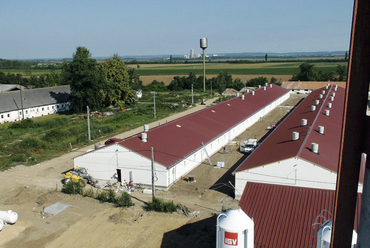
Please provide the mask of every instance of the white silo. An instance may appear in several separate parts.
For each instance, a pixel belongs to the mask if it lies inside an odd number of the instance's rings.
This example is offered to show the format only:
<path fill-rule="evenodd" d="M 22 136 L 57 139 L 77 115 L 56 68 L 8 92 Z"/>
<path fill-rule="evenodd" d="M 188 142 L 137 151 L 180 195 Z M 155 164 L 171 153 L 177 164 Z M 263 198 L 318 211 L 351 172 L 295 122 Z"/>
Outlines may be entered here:
<path fill-rule="evenodd" d="M 317 242 L 316 248 L 328 248 L 330 247 L 331 239 L 332 226 L 332 222 L 333 221 L 329 220 L 322 224 L 320 229 L 317 233 Z M 351 248 L 355 248 L 357 243 L 357 234 L 355 230 L 353 230 Z"/>
<path fill-rule="evenodd" d="M 244 211 L 239 208 L 237 209 L 230 209 L 225 212 L 220 214 L 217 218 L 216 235 L 216 248 L 254 248 L 254 221 L 244 213 Z"/>

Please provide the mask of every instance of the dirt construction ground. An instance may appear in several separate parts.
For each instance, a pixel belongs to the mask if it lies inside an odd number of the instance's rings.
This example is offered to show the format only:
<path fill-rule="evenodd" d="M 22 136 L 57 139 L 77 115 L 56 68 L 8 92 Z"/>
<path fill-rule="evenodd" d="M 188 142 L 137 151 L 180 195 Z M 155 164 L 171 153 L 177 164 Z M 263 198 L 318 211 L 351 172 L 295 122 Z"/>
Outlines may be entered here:
<path fill-rule="evenodd" d="M 0 247 L 8 248 L 19 247 L 45 247 L 49 248 L 64 247 L 172 247 L 215 247 L 215 236 L 216 217 L 221 210 L 238 205 L 238 201 L 233 199 L 234 193 L 233 189 L 234 181 L 231 173 L 246 156 L 238 152 L 237 141 L 256 136 L 261 139 L 266 135 L 268 125 L 277 123 L 303 96 L 293 95 L 289 99 L 226 146 L 226 154 L 222 149 L 211 157 L 212 166 L 207 160 L 188 174 L 195 178 L 195 182 L 187 182 L 188 176 L 177 182 L 167 191 L 157 191 L 156 196 L 186 206 L 190 211 L 180 211 L 170 214 L 144 211 L 145 203 L 151 199 L 151 194 L 145 194 L 138 190 L 131 193 L 135 206 L 126 209 L 118 208 L 108 203 L 100 203 L 96 200 L 78 195 L 68 195 L 61 193 L 63 173 L 73 167 L 73 158 L 93 146 L 68 153 L 62 156 L 31 167 L 26 167 L 21 165 L 0 173 L 0 210 L 12 210 L 19 215 L 18 221 L 12 225 L 5 225 L 0 234 Z M 72 205 L 57 215 L 41 215 L 40 210 L 57 202 Z M 198 105 L 189 111 L 167 118 L 169 120 L 199 109 L 205 106 Z M 224 161 L 226 167 L 217 169 L 213 166 L 218 161 Z M 139 133 L 141 129 L 122 134 L 121 137 Z"/>

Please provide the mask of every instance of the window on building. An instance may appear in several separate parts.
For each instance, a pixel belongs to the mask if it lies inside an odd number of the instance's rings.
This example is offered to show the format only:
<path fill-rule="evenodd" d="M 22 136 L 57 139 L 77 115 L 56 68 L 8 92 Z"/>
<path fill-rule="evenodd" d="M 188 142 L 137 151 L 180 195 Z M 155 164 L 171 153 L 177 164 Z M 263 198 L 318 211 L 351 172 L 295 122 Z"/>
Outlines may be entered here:
<path fill-rule="evenodd" d="M 4 117 L 4 115 L 1 115 L 2 120 Z"/>
<path fill-rule="evenodd" d="M 7 117 L 10 117 L 10 114 L 7 114 Z"/>
<path fill-rule="evenodd" d="M 49 110 L 49 107 L 47 107 L 47 110 Z"/>
<path fill-rule="evenodd" d="M 54 109 L 54 106 L 52 106 L 52 109 Z"/>
<path fill-rule="evenodd" d="M 44 111 L 44 108 L 42 108 L 42 111 Z"/>

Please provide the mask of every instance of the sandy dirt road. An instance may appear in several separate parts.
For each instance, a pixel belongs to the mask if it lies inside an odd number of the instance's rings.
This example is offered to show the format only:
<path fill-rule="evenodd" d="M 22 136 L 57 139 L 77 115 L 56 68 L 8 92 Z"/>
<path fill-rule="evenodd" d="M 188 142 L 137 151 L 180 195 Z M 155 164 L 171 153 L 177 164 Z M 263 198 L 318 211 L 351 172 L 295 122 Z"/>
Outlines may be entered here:
<path fill-rule="evenodd" d="M 151 195 L 145 194 L 138 191 L 132 192 L 132 196 L 135 206 L 127 209 L 117 208 L 113 205 L 108 203 L 100 203 L 96 200 L 78 195 L 66 195 L 60 192 L 63 173 L 73 167 L 73 158 L 93 147 L 91 146 L 67 153 L 57 158 L 30 167 L 18 166 L 0 173 L 0 210 L 6 210 L 10 209 L 19 214 L 19 220 L 13 225 L 6 225 L 0 233 L 0 247 L 46 247 L 50 248 L 63 247 L 215 247 L 215 229 L 216 217 L 220 210 L 237 205 L 239 201 L 233 200 L 233 186 L 234 182 L 231 173 L 246 155 L 239 153 L 236 142 L 256 135 L 259 139 L 267 133 L 266 127 L 272 123 L 277 123 L 302 97 L 296 94 L 238 137 L 226 147 L 226 153 L 219 151 L 211 157 L 212 165 L 221 160 L 225 162 L 225 168 L 216 169 L 206 161 L 188 174 L 195 177 L 195 182 L 180 180 L 167 191 L 157 191 L 156 195 L 161 198 L 174 201 L 187 207 L 191 211 L 186 215 L 180 211 L 176 213 L 168 214 L 144 211 L 145 203 L 151 199 Z M 54 216 L 42 216 L 39 211 L 57 202 L 65 203 L 72 206 Z M 152 127 L 161 122 L 169 121 L 208 106 L 199 105 L 182 113 L 148 124 Z M 141 132 L 142 127 L 116 136 L 123 138 Z"/>

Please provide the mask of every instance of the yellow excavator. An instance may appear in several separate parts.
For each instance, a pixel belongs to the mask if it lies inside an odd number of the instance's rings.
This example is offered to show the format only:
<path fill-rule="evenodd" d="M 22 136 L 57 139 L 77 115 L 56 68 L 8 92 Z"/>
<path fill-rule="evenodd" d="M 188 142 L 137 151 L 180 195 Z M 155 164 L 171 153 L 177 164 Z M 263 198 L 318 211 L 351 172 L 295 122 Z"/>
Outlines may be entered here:
<path fill-rule="evenodd" d="M 85 187 L 87 183 L 91 184 L 94 187 L 97 182 L 92 176 L 88 174 L 85 168 L 83 168 L 77 167 L 72 170 L 66 173 L 64 179 L 64 183 L 66 184 L 71 181 L 80 184 L 80 186 Z"/>

